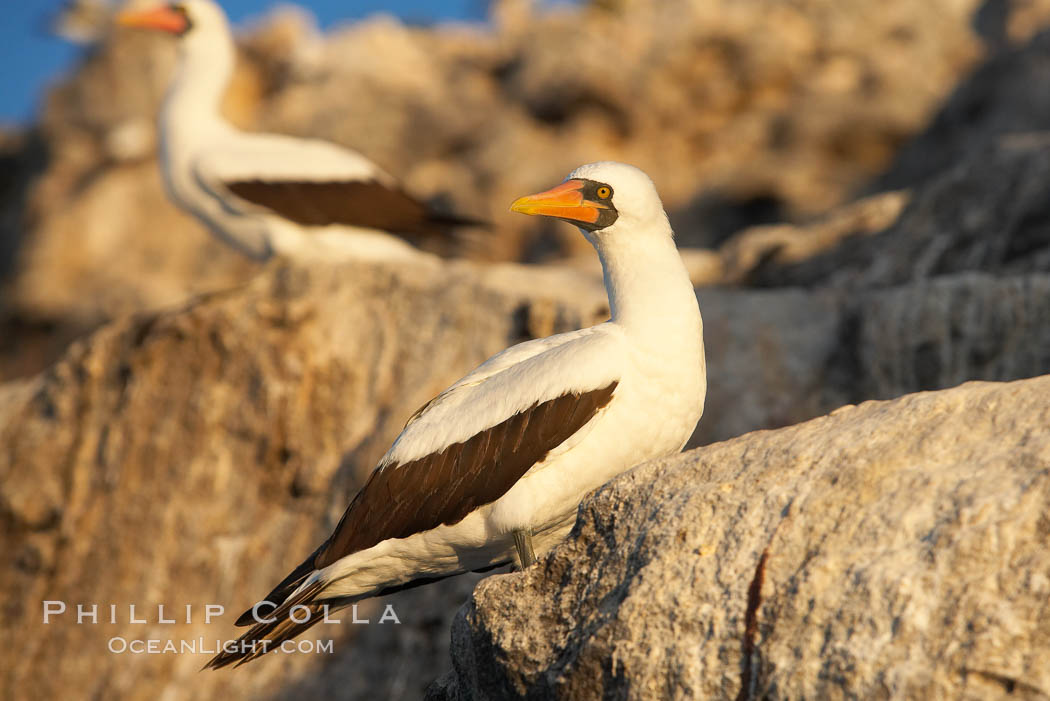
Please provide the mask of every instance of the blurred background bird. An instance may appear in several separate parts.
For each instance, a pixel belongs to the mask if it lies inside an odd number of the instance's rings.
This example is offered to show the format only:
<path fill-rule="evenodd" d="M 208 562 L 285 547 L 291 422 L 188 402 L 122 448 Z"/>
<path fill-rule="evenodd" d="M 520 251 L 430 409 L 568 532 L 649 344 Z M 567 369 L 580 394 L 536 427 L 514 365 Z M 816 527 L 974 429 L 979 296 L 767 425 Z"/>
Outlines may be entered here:
<path fill-rule="evenodd" d="M 116 20 L 123 26 L 158 31 L 173 35 L 178 42 L 178 65 L 160 115 L 160 162 L 170 197 L 181 207 L 196 216 L 220 238 L 252 258 L 265 259 L 273 255 L 329 257 L 336 255 L 365 260 L 414 258 L 418 250 L 412 245 L 450 238 L 457 227 L 481 225 L 479 220 L 437 210 L 407 192 L 394 178 L 356 151 L 318 140 L 241 131 L 228 123 L 219 111 L 235 65 L 235 46 L 223 9 L 211 0 L 187 1 L 122 12 Z"/>

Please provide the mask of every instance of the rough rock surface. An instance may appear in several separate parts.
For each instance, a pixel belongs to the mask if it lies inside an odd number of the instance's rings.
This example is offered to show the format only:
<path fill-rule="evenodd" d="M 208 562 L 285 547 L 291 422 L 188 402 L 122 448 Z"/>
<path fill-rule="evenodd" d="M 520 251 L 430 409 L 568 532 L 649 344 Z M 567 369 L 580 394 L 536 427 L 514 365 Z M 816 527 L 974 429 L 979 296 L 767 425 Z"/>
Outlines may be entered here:
<path fill-rule="evenodd" d="M 1050 691 L 1050 552 L 1045 545 L 1050 537 L 1050 376 L 1008 384 L 970 383 L 951 390 L 841 408 L 829 416 L 778 431 L 756 433 L 640 467 L 601 489 L 581 506 L 581 517 L 570 539 L 528 572 L 493 577 L 481 582 L 453 625 L 453 671 L 429 691 L 432 699 L 543 698 L 867 698 L 1046 699 Z"/>
<path fill-rule="evenodd" d="M 0 660 L 0 696 L 15 688 L 41 698 L 84 687 L 103 697 L 154 698 L 166 692 L 208 697 L 227 692 L 384 697 L 418 693 L 445 668 L 448 622 L 475 580 L 465 578 L 389 598 L 404 622 L 400 627 L 319 627 L 315 635 L 336 640 L 335 654 L 318 658 L 299 654 L 261 662 L 249 673 L 197 674 L 202 655 L 112 655 L 105 650 L 109 638 L 224 639 L 232 632 L 232 616 L 296 563 L 335 522 L 357 485 L 413 410 L 486 356 L 514 342 L 592 323 L 609 313 L 598 282 L 571 269 L 459 263 L 398 271 L 349 265 L 300 267 L 277 263 L 244 287 L 202 297 L 187 306 L 114 321 L 75 345 L 57 365 L 35 378 L 0 386 L 0 548 L 14 565 L 0 573 L 5 606 L 1 633 L 19 638 L 26 652 Z M 889 396 L 927 386 L 945 386 L 969 377 L 1010 378 L 1038 373 L 1049 361 L 1050 280 L 965 276 L 922 287 L 895 288 L 852 299 L 833 291 L 702 290 L 711 383 L 707 410 L 693 443 L 721 440 L 750 430 L 792 424 L 818 415 L 858 396 Z M 123 609 L 116 625 L 73 625 L 76 603 L 137 603 L 152 624 L 132 625 Z M 198 606 L 192 624 L 158 624 L 156 604 Z M 41 625 L 41 601 L 65 600 L 72 610 L 64 622 Z M 199 620 L 205 603 L 224 604 L 228 615 L 207 626 Z M 373 603 L 362 615 L 380 613 Z"/>
<path fill-rule="evenodd" d="M 741 233 L 723 247 L 724 252 L 735 255 L 727 266 L 728 279 L 762 286 L 839 285 L 850 287 L 894 285 L 963 271 L 982 271 L 1008 274 L 1050 270 L 1050 212 L 1045 194 L 1050 184 L 1050 88 L 1045 68 L 1050 57 L 1050 33 L 1044 31 L 1023 44 L 994 55 L 956 88 L 925 131 L 903 147 L 889 170 L 866 187 L 878 204 L 886 189 L 909 188 L 908 202 L 894 222 L 871 220 L 868 226 L 830 228 L 830 234 L 845 235 L 838 241 L 826 235 L 822 243 L 838 243 L 818 251 L 812 245 L 819 230 L 829 234 L 827 222 L 794 234 L 783 227 Z M 825 217 L 832 224 L 851 212 L 851 208 Z M 793 255 L 799 251 L 818 253 L 810 257 Z M 990 3 L 1020 7 L 1029 3 Z M 1033 11 L 1044 3 L 1030 3 Z"/>
<path fill-rule="evenodd" d="M 409 593 L 394 601 L 404 624 L 398 628 L 319 626 L 318 636 L 337 639 L 335 656 L 292 655 L 264 661 L 250 672 L 197 674 L 205 656 L 108 654 L 106 642 L 116 635 L 132 639 L 229 639 L 233 617 L 305 556 L 335 523 L 359 482 L 415 409 L 488 355 L 523 338 L 591 323 L 604 311 L 587 303 L 553 305 L 510 290 L 494 269 L 389 271 L 354 267 L 300 269 L 276 266 L 245 288 L 204 298 L 186 309 L 145 315 L 113 323 L 75 345 L 61 362 L 36 379 L 5 386 L 0 393 L 0 549 L 10 561 L 0 574 L 4 602 L 3 634 L 19 640 L 20 653 L 0 660 L 0 697 L 48 699 L 80 688 L 99 698 L 213 697 L 225 691 L 258 695 L 296 686 L 312 694 L 334 689 L 360 697 L 418 695 L 443 665 L 448 618 L 469 591 L 469 579 Z M 75 625 L 76 603 L 100 603 L 101 625 Z M 68 601 L 70 616 L 42 625 L 42 600 Z M 184 604 L 197 606 L 192 624 L 158 624 L 158 603 L 181 622 Z M 226 615 L 207 626 L 200 620 L 206 603 L 226 605 Z M 133 602 L 150 625 L 130 625 L 127 605 Z M 109 602 L 121 604 L 117 625 L 106 623 Z M 325 663 L 331 672 L 314 678 Z"/>
<path fill-rule="evenodd" d="M 805 225 L 773 224 L 748 228 L 731 237 L 719 249 L 717 259 L 719 264 L 708 268 L 706 280 L 700 273 L 693 276 L 699 284 L 729 284 L 768 283 L 768 269 L 772 266 L 785 267 L 799 264 L 833 250 L 845 240 L 880 233 L 895 223 L 910 200 L 910 193 L 905 191 L 888 191 L 844 205 Z"/>
<path fill-rule="evenodd" d="M 1050 57 L 1050 33 L 1043 32 L 1022 43 L 992 55 L 961 82 L 938 110 L 928 127 L 900 150 L 887 172 L 875 180 L 871 187 L 876 189 L 912 187 L 950 167 L 963 155 L 987 150 L 1001 142 L 1004 137 L 1045 131 L 1050 125 L 1050 78 L 1044 68 Z M 999 0 L 1003 4 L 1022 5 Z M 1032 3 L 1049 7 L 1050 3 Z"/>
<path fill-rule="evenodd" d="M 683 244 L 711 245 L 743 226 L 821 211 L 842 201 L 887 166 L 900 143 L 921 129 L 944 96 L 981 55 L 981 42 L 970 25 L 980 0 L 855 0 L 664 2 L 612 1 L 545 10 L 523 0 L 494 2 L 489 26 L 410 27 L 381 15 L 322 36 L 302 13 L 284 11 L 244 31 L 240 63 L 224 109 L 238 126 L 329 138 L 363 151 L 418 192 L 451 200 L 457 209 L 492 218 L 498 235 L 464 243 L 464 253 L 484 259 L 535 260 L 581 249 L 570 229 L 506 213 L 507 203 L 552 181 L 582 162 L 608 157 L 634 162 L 655 175 Z M 166 202 L 156 175 L 154 118 L 173 60 L 171 41 L 119 30 L 88 52 L 75 73 L 49 93 L 27 149 L 11 147 L 19 188 L 0 188 L 8 281 L 2 313 L 24 325 L 91 326 L 120 314 L 172 305 L 197 292 L 241 284 L 255 269 Z M 1028 26 L 1039 26 L 1043 15 L 1029 13 Z M 1012 5 L 1003 17 L 1024 14 Z"/>
<path fill-rule="evenodd" d="M 745 290 L 704 288 L 697 292 L 704 315 L 709 374 L 708 407 L 691 444 L 700 445 L 736 436 L 751 430 L 786 426 L 824 414 L 845 403 L 891 398 L 915 391 L 947 388 L 972 379 L 1006 381 L 1050 373 L 1050 274 L 1007 277 L 969 273 L 893 287 L 847 293 L 833 289 L 779 289 Z"/>
<path fill-rule="evenodd" d="M 806 259 L 777 261 L 749 272 L 748 282 L 762 286 L 830 285 L 850 288 L 887 286 L 931 279 L 938 276 L 970 271 L 983 271 L 1006 275 L 1038 271 L 1050 273 L 1050 200 L 1045 196 L 1050 180 L 1050 131 L 1006 136 L 997 145 L 964 153 L 949 169 L 915 187 L 896 221 L 875 234 L 848 237 L 837 245 Z"/>
<path fill-rule="evenodd" d="M 463 243 L 468 257 L 539 259 L 570 252 L 574 258 L 553 267 L 461 263 L 402 271 L 346 266 L 255 265 L 223 247 L 165 201 L 154 161 L 153 117 L 171 60 L 170 45 L 121 32 L 88 53 L 76 75 L 53 91 L 36 127 L 0 137 L 0 365 L 0 396 L 0 552 L 8 553 L 0 631 L 25 651 L 0 658 L 0 697 L 203 698 L 226 696 L 390 698 L 416 696 L 446 668 L 449 622 L 478 579 L 463 577 L 361 607 L 375 623 L 383 602 L 395 605 L 401 626 L 319 626 L 314 635 L 335 640 L 334 655 L 280 655 L 234 673 L 197 674 L 204 655 L 112 655 L 105 650 L 109 638 L 226 639 L 235 613 L 281 576 L 335 523 L 355 487 L 415 408 L 486 356 L 516 341 L 590 324 L 608 314 L 593 256 L 570 227 L 504 214 L 505 203 L 587 160 L 606 156 L 633 161 L 654 172 L 682 244 L 718 246 L 684 252 L 704 312 L 710 377 L 707 409 L 692 446 L 809 420 L 845 404 L 949 387 L 971 379 L 1010 380 L 1050 373 L 1050 211 L 1045 79 L 1047 2 L 1025 0 L 667 2 L 608 0 L 543 13 L 518 0 L 494 2 L 492 27 L 414 28 L 380 16 L 322 37 L 301 14 L 283 13 L 248 30 L 225 112 L 240 126 L 331 138 L 363 150 L 415 188 L 496 220 L 496 237 Z M 1044 653 L 1048 569 L 1022 535 L 1048 535 L 1031 502 L 1046 502 L 1046 439 L 1045 378 L 1003 387 L 982 385 L 851 409 L 800 427 L 746 436 L 633 474 L 590 501 L 576 540 L 536 571 L 487 583 L 456 630 L 456 672 L 432 693 L 468 697 L 483 688 L 588 691 L 643 698 L 669 684 L 721 697 L 745 687 L 752 697 L 899 694 L 1047 698 L 1047 675 L 1022 655 Z M 138 605 L 151 623 L 85 625 L 40 623 L 42 599 Z M 830 210 L 883 168 L 903 139 L 916 132 L 979 53 L 969 22 L 997 53 L 963 84 L 867 197 Z M 765 547 L 770 547 L 752 654 L 742 654 L 748 590 Z M 158 624 L 156 604 L 197 606 L 193 623 Z M 689 609 L 690 617 L 645 619 L 648 605 Z M 204 603 L 224 603 L 228 614 L 208 626 L 200 621 Z M 977 608 L 973 631 L 952 627 Z M 1028 592 L 1011 592 L 1023 572 Z"/>

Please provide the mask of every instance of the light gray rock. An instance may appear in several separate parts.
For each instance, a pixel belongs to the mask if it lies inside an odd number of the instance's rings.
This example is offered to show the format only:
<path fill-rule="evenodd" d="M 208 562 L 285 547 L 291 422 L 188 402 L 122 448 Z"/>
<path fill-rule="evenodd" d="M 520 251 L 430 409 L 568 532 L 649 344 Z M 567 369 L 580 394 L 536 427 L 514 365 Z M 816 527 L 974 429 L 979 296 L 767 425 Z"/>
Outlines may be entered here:
<path fill-rule="evenodd" d="M 880 233 L 892 225 L 898 218 L 910 199 L 907 191 L 889 191 L 838 207 L 819 219 L 806 225 L 776 224 L 752 227 L 735 234 L 718 249 L 723 266 L 717 272 L 715 281 L 724 284 L 746 284 L 755 278 L 760 279 L 764 268 L 768 266 L 785 266 L 801 262 L 828 251 L 848 240 Z"/>
<path fill-rule="evenodd" d="M 1007 384 L 969 383 L 955 389 L 842 408 L 828 416 L 782 430 L 754 433 L 637 468 L 598 491 L 581 506 L 580 519 L 568 541 L 527 572 L 495 576 L 480 583 L 452 627 L 453 671 L 430 689 L 431 699 L 548 698 L 869 698 L 1044 699 L 1050 696 L 1050 508 L 1050 376 Z"/>
<path fill-rule="evenodd" d="M 729 438 L 751 430 L 785 426 L 817 416 L 844 403 L 838 386 L 828 383 L 841 347 L 845 308 L 843 296 L 832 291 L 699 289 L 698 296 L 703 314 L 709 379 L 705 412 L 690 445 L 704 444 Z"/>
<path fill-rule="evenodd" d="M 245 287 L 198 299 L 188 307 L 114 321 L 75 345 L 55 367 L 32 379 L 0 387 L 0 549 L 7 561 L 0 574 L 4 605 L 0 634 L 19 641 L 19 653 L 0 657 L 0 698 L 90 697 L 136 699 L 264 696 L 280 692 L 377 698 L 418 695 L 445 665 L 449 618 L 470 591 L 470 577 L 389 598 L 403 625 L 375 626 L 382 609 L 373 601 L 360 610 L 374 625 L 317 626 L 315 636 L 336 641 L 333 655 L 278 655 L 236 672 L 198 673 L 206 654 L 112 654 L 109 639 L 177 641 L 226 640 L 237 634 L 232 620 L 307 555 L 334 526 L 353 493 L 415 409 L 489 355 L 538 331 L 557 332 L 593 323 L 605 310 L 587 299 L 559 300 L 521 285 L 510 271 L 480 270 L 470 265 L 389 269 L 353 265 L 298 268 L 276 263 Z M 42 601 L 65 601 L 70 615 L 43 625 Z M 100 605 L 100 625 L 76 624 L 77 603 Z M 204 624 L 204 604 L 225 605 L 226 615 Z M 127 607 L 133 603 L 150 624 L 132 624 Z M 119 604 L 118 623 L 108 624 L 109 604 Z M 177 624 L 159 624 L 158 604 Z M 184 623 L 184 605 L 195 605 L 192 623 Z"/>
<path fill-rule="evenodd" d="M 947 388 L 968 380 L 1010 380 L 1050 373 L 1050 274 L 1021 275 L 1006 277 L 975 273 L 965 273 L 864 294 L 862 306 L 844 322 L 843 336 L 856 345 L 837 354 L 839 387 L 845 400 L 853 402 L 874 398 L 884 399 L 915 391 Z"/>
<path fill-rule="evenodd" d="M 1030 36 L 1018 45 L 996 52 L 959 83 L 924 130 L 900 149 L 888 171 L 876 180 L 872 187 L 883 188 L 913 187 L 937 175 L 972 154 L 986 152 L 1008 137 L 1045 131 L 1050 117 L 1050 81 L 1044 68 L 1050 56 L 1050 33 L 1045 33 L 1046 24 L 1044 19 L 1029 23 Z M 1045 18 L 1050 16 L 1050 4 L 1043 0 L 987 0 L 984 7 L 1009 6 L 1016 10 L 1013 17 L 1020 17 L 1028 9 L 1035 10 Z"/>
<path fill-rule="evenodd" d="M 698 295 L 704 315 L 709 371 L 708 408 L 690 445 L 699 445 L 730 438 L 755 429 L 786 426 L 818 416 L 844 404 L 873 399 L 887 399 L 922 390 L 944 389 L 972 379 L 1008 381 L 1050 373 L 1050 274 L 1035 274 L 1004 277 L 968 272 L 884 289 L 859 290 L 849 293 L 836 288 L 700 289 Z"/>
<path fill-rule="evenodd" d="M 847 224 L 851 207 L 843 207 L 807 227 L 764 227 L 739 233 L 723 246 L 727 281 L 770 286 L 834 285 L 857 287 L 898 285 L 948 274 L 975 271 L 1003 274 L 1050 272 L 1050 215 L 1045 194 L 1050 183 L 1050 86 L 1045 67 L 1050 57 L 1050 34 L 1043 31 L 1021 45 L 994 54 L 961 82 L 940 108 L 927 129 L 901 148 L 888 171 L 863 188 L 878 200 L 887 196 L 882 190 L 909 188 L 908 205 L 890 220 L 869 219 L 876 227 L 851 226 L 839 233 L 856 234 L 823 251 L 812 244 L 832 241 L 836 221 Z M 1024 15 L 1046 15 L 1048 3 L 990 0 L 983 6 L 988 12 L 1003 11 L 1003 20 Z M 1010 35 L 1018 35 L 1019 25 L 1011 24 Z"/>
<path fill-rule="evenodd" d="M 896 220 L 877 233 L 845 239 L 835 247 L 801 261 L 767 265 L 764 269 L 752 270 L 748 282 L 764 286 L 797 286 L 830 285 L 851 289 L 900 285 L 952 274 L 977 271 L 1007 275 L 1050 271 L 1050 212 L 1045 195 L 1050 179 L 1050 132 L 1031 132 L 1002 136 L 987 147 L 976 146 L 952 155 L 951 165 L 913 188 L 908 202 Z"/>
<path fill-rule="evenodd" d="M 19 640 L 26 653 L 0 658 L 0 696 L 56 696 L 87 688 L 98 695 L 134 699 L 172 694 L 208 698 L 223 694 L 384 697 L 417 694 L 446 667 L 449 618 L 466 598 L 475 579 L 462 578 L 388 598 L 402 617 L 401 627 L 319 626 L 316 635 L 336 642 L 332 656 L 294 655 L 255 663 L 250 671 L 197 674 L 203 655 L 118 656 L 105 649 L 110 637 L 173 639 L 225 638 L 234 632 L 230 619 L 298 562 L 332 528 L 358 484 L 416 408 L 484 358 L 514 342 L 595 323 L 609 313 L 599 279 L 572 268 L 461 263 L 393 269 L 355 265 L 298 267 L 276 261 L 249 283 L 175 308 L 114 321 L 73 346 L 54 367 L 31 379 L 0 386 L 0 552 L 11 553 L 0 580 L 6 603 L 0 634 Z M 707 409 L 693 443 L 710 443 L 749 431 L 804 421 L 860 395 L 886 396 L 967 376 L 1012 377 L 1045 365 L 1047 279 L 999 280 L 990 276 L 961 276 L 922 286 L 868 292 L 854 298 L 837 291 L 701 289 L 698 293 L 705 319 L 711 381 Z M 80 603 L 165 605 L 221 603 L 230 615 L 212 623 L 92 626 L 40 624 L 43 599 Z M 953 359 L 934 375 L 916 371 L 930 354 Z M 375 602 L 361 611 L 376 620 Z"/>

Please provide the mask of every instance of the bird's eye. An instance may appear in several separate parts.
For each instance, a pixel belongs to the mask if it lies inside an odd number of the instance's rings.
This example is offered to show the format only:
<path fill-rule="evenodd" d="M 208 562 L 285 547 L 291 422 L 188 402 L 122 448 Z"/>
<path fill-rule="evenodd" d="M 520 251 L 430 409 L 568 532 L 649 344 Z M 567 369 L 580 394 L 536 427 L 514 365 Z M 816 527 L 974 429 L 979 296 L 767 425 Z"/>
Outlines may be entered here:
<path fill-rule="evenodd" d="M 611 188 L 607 186 L 603 185 L 597 188 L 596 193 L 597 197 L 601 199 L 607 199 L 611 196 L 612 192 Z"/>

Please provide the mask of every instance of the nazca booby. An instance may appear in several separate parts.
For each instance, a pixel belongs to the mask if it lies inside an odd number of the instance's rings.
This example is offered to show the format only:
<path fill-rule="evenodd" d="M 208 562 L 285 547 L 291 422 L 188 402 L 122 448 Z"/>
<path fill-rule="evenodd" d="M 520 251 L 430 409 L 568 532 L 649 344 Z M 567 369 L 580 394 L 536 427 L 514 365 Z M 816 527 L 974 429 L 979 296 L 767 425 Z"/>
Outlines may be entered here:
<path fill-rule="evenodd" d="M 189 0 L 139 11 L 129 10 L 117 16 L 120 25 L 167 32 L 178 37 L 178 68 L 167 93 L 159 119 L 161 168 L 169 195 L 178 206 L 195 216 L 221 239 L 253 258 L 265 259 L 276 253 L 293 257 L 341 255 L 364 260 L 397 260 L 419 256 L 419 250 L 392 232 L 417 242 L 429 239 L 448 239 L 454 227 L 479 225 L 480 221 L 438 212 L 405 191 L 395 179 L 359 153 L 326 141 L 241 131 L 231 125 L 220 115 L 220 104 L 235 65 L 235 49 L 226 15 L 213 0 Z"/>
<path fill-rule="evenodd" d="M 495 355 L 415 412 L 351 503 L 330 537 L 261 601 L 238 618 L 237 625 L 253 625 L 232 648 L 217 655 L 207 665 L 214 668 L 250 661 L 301 633 L 322 618 L 325 605 L 335 607 L 470 571 L 482 571 L 515 561 L 525 568 L 564 538 L 574 524 L 579 503 L 587 493 L 643 461 L 681 451 L 702 415 L 706 390 L 706 371 L 700 309 L 654 184 L 642 171 L 625 164 L 602 162 L 579 167 L 559 187 L 514 201 L 512 211 L 561 218 L 578 226 L 601 258 L 612 318 L 596 326 L 521 343 Z"/>

